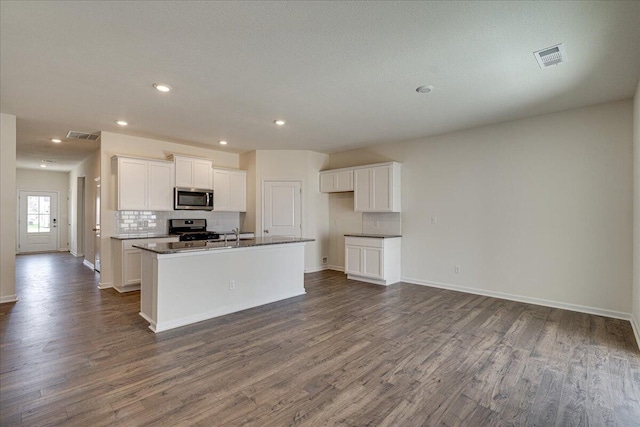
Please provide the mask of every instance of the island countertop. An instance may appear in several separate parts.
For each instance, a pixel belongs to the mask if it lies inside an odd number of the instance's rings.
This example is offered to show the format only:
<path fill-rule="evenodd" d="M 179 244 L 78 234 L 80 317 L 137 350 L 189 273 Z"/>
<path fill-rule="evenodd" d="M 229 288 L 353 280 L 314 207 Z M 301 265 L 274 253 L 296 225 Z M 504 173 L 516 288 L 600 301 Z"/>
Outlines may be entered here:
<path fill-rule="evenodd" d="M 159 254 L 171 254 L 198 251 L 229 250 L 233 249 L 269 245 L 274 245 L 310 242 L 314 241 L 315 239 L 300 237 L 274 236 L 268 237 L 259 237 L 251 239 L 231 240 L 226 243 L 223 241 L 191 241 L 160 243 L 136 244 L 132 246 L 145 250 Z"/>
<path fill-rule="evenodd" d="M 347 234 L 344 234 L 345 237 L 354 237 L 375 238 L 384 239 L 391 238 L 399 238 L 403 236 L 401 235 L 380 234 L 360 233 L 351 233 Z"/>

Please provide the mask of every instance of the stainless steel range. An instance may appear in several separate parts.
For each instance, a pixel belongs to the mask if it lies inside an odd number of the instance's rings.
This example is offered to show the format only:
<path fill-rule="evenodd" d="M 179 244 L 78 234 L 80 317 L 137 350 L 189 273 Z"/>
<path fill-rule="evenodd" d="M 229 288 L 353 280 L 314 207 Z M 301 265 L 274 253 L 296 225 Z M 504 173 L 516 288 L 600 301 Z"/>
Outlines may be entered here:
<path fill-rule="evenodd" d="M 168 230 L 170 235 L 178 235 L 180 241 L 214 240 L 221 238 L 219 234 L 211 231 L 207 231 L 207 223 L 206 219 L 169 219 L 169 226 Z"/>

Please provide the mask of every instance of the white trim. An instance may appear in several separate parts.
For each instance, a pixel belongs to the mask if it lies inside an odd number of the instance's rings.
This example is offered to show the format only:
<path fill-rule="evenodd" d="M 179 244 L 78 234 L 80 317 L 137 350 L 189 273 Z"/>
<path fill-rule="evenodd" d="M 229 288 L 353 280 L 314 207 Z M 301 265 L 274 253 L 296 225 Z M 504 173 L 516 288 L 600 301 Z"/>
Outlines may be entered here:
<path fill-rule="evenodd" d="M 71 250 L 70 249 L 69 253 L 75 257 L 81 257 L 85 255 L 81 253 L 76 253 L 75 251 Z"/>
<path fill-rule="evenodd" d="M 98 289 L 105 289 L 112 288 L 113 286 L 112 282 L 99 282 Z"/>
<path fill-rule="evenodd" d="M 69 249 L 65 248 L 60 248 L 59 247 L 58 252 L 70 252 Z"/>
<path fill-rule="evenodd" d="M 632 313 L 630 316 L 630 321 L 635 337 L 637 346 L 640 350 L 640 324 Z"/>
<path fill-rule="evenodd" d="M 329 269 L 328 266 L 326 266 L 322 265 L 324 266 L 319 266 L 304 270 L 304 273 L 313 273 L 323 271 Z"/>
<path fill-rule="evenodd" d="M 149 327 L 153 332 L 156 332 L 156 323 L 149 317 L 143 313 L 139 311 L 139 315 L 146 321 L 150 324 Z"/>
<path fill-rule="evenodd" d="M 11 295 L 5 296 L 0 297 L 0 304 L 17 302 L 18 300 L 18 298 L 16 294 Z"/>
<path fill-rule="evenodd" d="M 83 262 L 84 265 L 92 269 L 92 270 L 96 269 L 94 267 L 94 264 L 90 262 L 86 259 L 84 259 Z"/>
<path fill-rule="evenodd" d="M 631 321 L 631 314 L 623 312 L 600 308 L 568 303 L 554 301 L 499 292 L 485 290 L 437 282 L 428 281 L 410 278 L 401 278 L 402 282 L 445 289 L 463 292 L 472 294 L 492 297 L 514 301 L 567 310 L 625 320 Z"/>
<path fill-rule="evenodd" d="M 329 270 L 337 271 L 342 272 L 344 272 L 344 267 L 342 266 L 332 265 L 328 265 L 327 268 Z"/>
<path fill-rule="evenodd" d="M 156 333 L 207 320 L 224 315 L 281 301 L 307 294 L 303 291 L 290 294 L 289 293 L 273 296 L 267 300 L 255 300 L 245 301 L 235 305 L 222 307 L 202 313 L 200 313 L 178 319 L 156 323 L 150 322 L 149 329 Z M 146 319 L 148 316 L 141 316 Z"/>
<path fill-rule="evenodd" d="M 389 284 L 383 279 L 379 279 L 371 278 L 363 276 L 348 274 L 346 279 L 357 281 L 369 283 L 377 285 L 388 286 Z"/>
<path fill-rule="evenodd" d="M 111 286 L 108 287 L 113 287 L 117 292 L 121 293 L 125 293 L 135 291 L 140 291 L 142 285 L 139 284 L 135 285 L 129 285 L 125 287 Z"/>

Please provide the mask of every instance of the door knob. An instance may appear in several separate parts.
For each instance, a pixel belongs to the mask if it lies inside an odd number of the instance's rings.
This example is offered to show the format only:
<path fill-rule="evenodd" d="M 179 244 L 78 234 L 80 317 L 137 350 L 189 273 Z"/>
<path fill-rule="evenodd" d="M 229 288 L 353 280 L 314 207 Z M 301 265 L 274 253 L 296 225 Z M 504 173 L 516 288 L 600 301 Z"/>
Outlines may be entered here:
<path fill-rule="evenodd" d="M 265 234 L 268 234 L 269 232 L 268 228 L 267 230 L 266 228 L 264 231 Z"/>

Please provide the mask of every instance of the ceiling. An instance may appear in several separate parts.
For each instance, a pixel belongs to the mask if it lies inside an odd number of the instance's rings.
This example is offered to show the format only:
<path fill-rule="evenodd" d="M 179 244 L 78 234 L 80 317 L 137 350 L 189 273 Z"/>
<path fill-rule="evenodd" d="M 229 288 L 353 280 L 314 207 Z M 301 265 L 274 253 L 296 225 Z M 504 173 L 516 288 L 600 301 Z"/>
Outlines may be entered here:
<path fill-rule="evenodd" d="M 461 129 L 632 97 L 640 76 L 640 2 L 524 2 L 353 2 L 221 2 L 125 1 L 115 2 L 1 1 L 0 6 L 0 111 L 17 116 L 17 167 L 37 167 L 43 158 L 55 160 L 54 169 L 67 171 L 99 146 L 97 142 L 64 140 L 60 145 L 51 143 L 49 138 L 64 137 L 69 130 L 119 132 L 240 152 L 256 149 L 306 149 L 329 153 L 385 142 L 400 141 Z M 532 52 L 563 42 L 569 62 L 541 71 Z M 161 94 L 151 86 L 155 82 L 168 83 L 174 90 Z M 421 85 L 434 85 L 432 93 L 420 94 L 414 90 Z M 130 125 L 121 129 L 113 121 L 126 119 Z M 282 128 L 273 124 L 278 117 L 288 121 Z M 230 143 L 224 148 L 217 143 L 223 138 Z"/>

